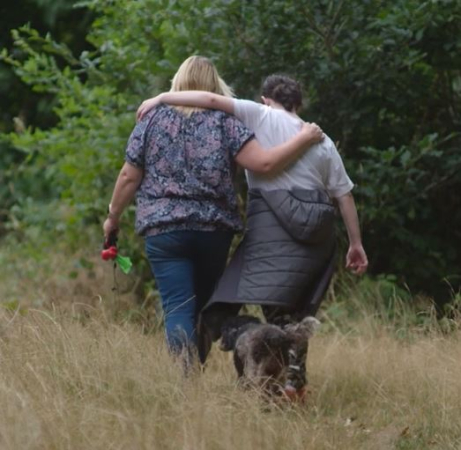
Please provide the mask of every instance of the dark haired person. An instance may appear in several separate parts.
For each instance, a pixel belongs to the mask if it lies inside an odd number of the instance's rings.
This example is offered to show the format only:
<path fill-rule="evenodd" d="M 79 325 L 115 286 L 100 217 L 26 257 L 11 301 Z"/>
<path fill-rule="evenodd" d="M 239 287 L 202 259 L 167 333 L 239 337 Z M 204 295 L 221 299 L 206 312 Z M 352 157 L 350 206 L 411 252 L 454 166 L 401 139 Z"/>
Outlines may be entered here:
<path fill-rule="evenodd" d="M 268 321 L 285 325 L 288 321 L 299 320 L 306 315 L 315 315 L 333 274 L 336 245 L 334 226 L 335 210 L 331 199 L 337 201 L 349 237 L 349 247 L 346 257 L 346 267 L 358 275 L 364 273 L 368 265 L 367 257 L 362 245 L 358 217 L 352 193 L 353 184 L 347 174 L 338 151 L 330 138 L 326 137 L 289 165 L 274 174 L 267 175 L 246 171 L 249 190 L 246 233 L 243 240 L 225 271 L 207 307 L 209 313 L 225 310 L 235 312 L 243 304 L 261 304 Z M 282 75 L 271 75 L 264 81 L 262 89 L 262 104 L 247 100 L 235 99 L 207 92 L 195 91 L 176 93 L 165 93 L 143 102 L 138 111 L 138 118 L 158 103 L 193 106 L 221 110 L 234 115 L 253 131 L 261 145 L 268 151 L 273 146 L 285 141 L 297 133 L 302 123 L 296 112 L 302 107 L 302 91 L 295 79 Z M 308 349 L 305 345 L 292 350 L 290 381 L 286 388 L 287 393 L 303 393 L 305 382 L 305 357 Z M 213 338 L 219 337 L 219 324 L 212 330 Z"/>

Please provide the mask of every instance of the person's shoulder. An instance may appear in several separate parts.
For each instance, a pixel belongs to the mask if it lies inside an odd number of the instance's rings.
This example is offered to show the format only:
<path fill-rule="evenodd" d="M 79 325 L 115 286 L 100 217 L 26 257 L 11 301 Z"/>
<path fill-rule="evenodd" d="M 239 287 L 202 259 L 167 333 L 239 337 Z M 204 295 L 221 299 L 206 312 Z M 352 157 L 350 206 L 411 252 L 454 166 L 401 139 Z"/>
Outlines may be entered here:
<path fill-rule="evenodd" d="M 338 153 L 335 143 L 333 141 L 328 135 L 324 134 L 324 139 L 315 145 L 316 148 L 322 153 L 326 156 L 332 155 L 333 154 Z"/>
<path fill-rule="evenodd" d="M 263 116 L 269 112 L 271 108 L 265 105 L 251 100 L 243 99 L 237 99 L 233 99 L 235 115 L 238 117 L 246 118 L 247 119 L 251 118 L 256 119 Z"/>
<path fill-rule="evenodd" d="M 215 110 L 209 110 L 205 109 L 201 110 L 196 110 L 189 114 L 187 110 L 181 110 L 183 108 L 161 103 L 146 114 L 143 119 L 148 123 L 164 125 L 165 123 L 174 122 L 185 122 L 192 126 L 197 122 L 202 122 L 208 118 L 212 120 L 218 116 Z"/>
<path fill-rule="evenodd" d="M 206 116 L 214 117 L 222 119 L 229 118 L 234 118 L 234 116 L 233 115 L 221 110 L 215 109 L 205 109 L 203 110 L 198 112 L 198 114 L 202 114 Z"/>
<path fill-rule="evenodd" d="M 141 121 L 138 122 L 141 124 L 148 124 L 154 117 L 156 118 L 167 115 L 169 112 L 169 114 L 174 113 L 174 109 L 171 106 L 161 103 L 156 106 L 147 112 L 143 117 Z"/>
<path fill-rule="evenodd" d="M 326 134 L 324 132 L 324 138 L 321 143 L 324 148 L 330 150 L 328 151 L 332 151 L 336 150 L 336 146 L 332 139 Z"/>
<path fill-rule="evenodd" d="M 200 125 L 203 129 L 203 127 L 210 129 L 218 128 L 222 129 L 246 128 L 243 122 L 238 118 L 236 116 L 220 110 L 204 109 L 193 113 L 189 120 L 189 126 L 196 126 Z"/>
<path fill-rule="evenodd" d="M 190 117 L 191 123 L 200 124 L 213 127 L 216 126 L 220 126 L 230 121 L 237 120 L 234 116 L 220 110 L 208 109 L 202 109 L 194 112 Z"/>
<path fill-rule="evenodd" d="M 220 110 L 204 110 L 205 114 L 210 117 L 213 118 L 222 123 L 229 123 L 242 124 L 242 122 L 236 115 L 230 114 L 224 111 Z"/>
<path fill-rule="evenodd" d="M 261 103 L 256 102 L 252 100 L 244 99 L 233 98 L 234 107 L 238 108 L 256 110 L 264 111 L 264 110 L 269 108 L 269 107 Z"/>
<path fill-rule="evenodd" d="M 301 118 L 283 109 L 275 108 L 265 105 L 261 105 L 260 115 L 259 116 L 260 120 L 259 124 L 260 128 L 266 131 L 273 130 L 273 133 L 281 129 L 286 131 L 295 132 L 300 130 L 304 122 Z"/>

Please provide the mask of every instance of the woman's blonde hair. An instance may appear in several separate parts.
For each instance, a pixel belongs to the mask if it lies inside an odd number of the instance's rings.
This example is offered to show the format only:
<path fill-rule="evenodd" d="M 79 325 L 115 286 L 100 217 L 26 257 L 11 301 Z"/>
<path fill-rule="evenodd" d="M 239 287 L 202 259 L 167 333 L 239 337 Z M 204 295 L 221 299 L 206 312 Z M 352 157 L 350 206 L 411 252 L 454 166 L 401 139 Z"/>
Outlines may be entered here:
<path fill-rule="evenodd" d="M 232 97 L 233 93 L 231 89 L 219 75 L 217 70 L 213 63 L 207 57 L 198 56 L 191 56 L 182 63 L 172 80 L 170 92 L 192 90 L 199 90 L 206 91 L 222 95 L 228 97 Z M 176 108 L 188 115 L 195 111 L 201 110 L 201 108 L 180 106 Z"/>

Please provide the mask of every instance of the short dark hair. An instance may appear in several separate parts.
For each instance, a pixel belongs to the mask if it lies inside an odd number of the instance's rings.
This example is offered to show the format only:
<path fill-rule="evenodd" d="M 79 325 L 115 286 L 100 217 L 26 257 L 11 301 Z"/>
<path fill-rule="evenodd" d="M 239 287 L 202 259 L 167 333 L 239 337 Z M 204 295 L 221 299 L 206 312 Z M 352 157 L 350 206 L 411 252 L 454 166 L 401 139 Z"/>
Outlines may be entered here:
<path fill-rule="evenodd" d="M 275 101 L 283 106 L 287 111 L 293 111 L 299 108 L 302 104 L 302 90 L 300 85 L 296 80 L 286 75 L 276 74 L 268 76 L 262 85 L 262 95 Z"/>

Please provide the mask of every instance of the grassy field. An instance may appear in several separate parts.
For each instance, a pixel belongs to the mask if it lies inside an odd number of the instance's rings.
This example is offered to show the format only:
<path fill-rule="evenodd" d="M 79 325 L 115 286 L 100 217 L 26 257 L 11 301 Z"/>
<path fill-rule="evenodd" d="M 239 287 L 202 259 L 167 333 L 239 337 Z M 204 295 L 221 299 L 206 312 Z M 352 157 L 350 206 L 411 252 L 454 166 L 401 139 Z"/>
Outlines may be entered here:
<path fill-rule="evenodd" d="M 114 308 L 115 300 L 110 292 L 111 274 L 107 267 L 97 266 L 89 279 L 62 279 L 54 273 L 43 281 L 28 279 L 27 270 L 16 273 L 15 281 L 2 279 L 0 291 L 3 306 L 0 311 L 0 450 L 104 449 L 213 450 L 397 449 L 402 450 L 461 449 L 461 334 L 455 321 L 445 333 L 435 324 L 416 326 L 386 319 L 376 312 L 376 299 L 361 307 L 366 299 L 350 299 L 357 304 L 355 318 L 341 317 L 341 303 L 332 293 L 321 317 L 323 327 L 311 343 L 308 365 L 309 395 L 306 405 L 279 405 L 266 403 L 254 392 L 244 392 L 237 387 L 230 356 L 214 348 L 204 373 L 185 379 L 180 368 L 166 353 L 161 328 L 145 325 L 150 321 L 140 313 L 141 321 L 119 314 L 130 305 L 123 297 Z"/>

